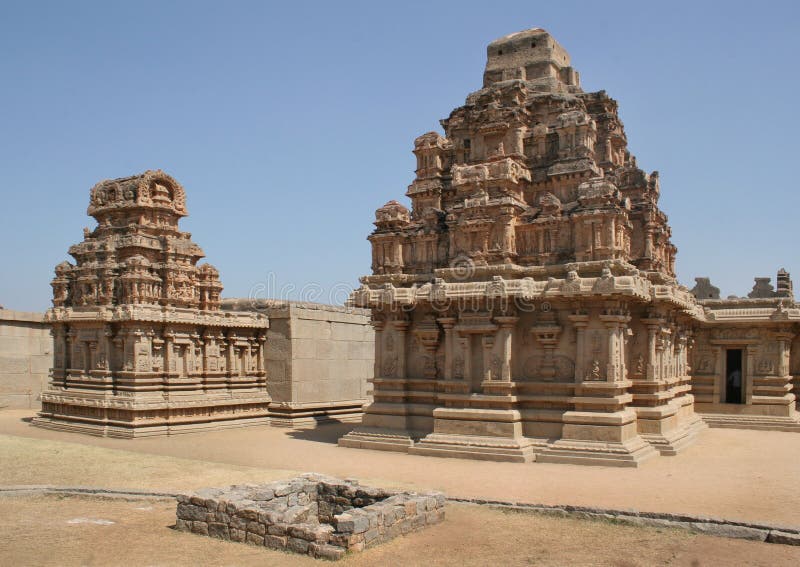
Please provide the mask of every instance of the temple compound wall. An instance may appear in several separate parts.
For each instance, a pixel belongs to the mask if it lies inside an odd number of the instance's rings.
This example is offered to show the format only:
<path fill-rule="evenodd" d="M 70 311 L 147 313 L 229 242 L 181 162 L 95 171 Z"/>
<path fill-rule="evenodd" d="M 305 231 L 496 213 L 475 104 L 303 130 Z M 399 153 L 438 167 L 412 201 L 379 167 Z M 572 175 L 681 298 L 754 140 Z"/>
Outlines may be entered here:
<path fill-rule="evenodd" d="M 50 369 L 52 365 L 53 345 L 49 327 L 43 320 L 43 314 L 36 312 L 24 312 L 0 308 L 0 407 L 23 408 L 35 408 L 40 406 L 40 393 L 46 388 Z"/>
<path fill-rule="evenodd" d="M 676 454 L 705 425 L 696 414 L 690 389 L 689 342 L 694 322 L 704 312 L 689 291 L 675 281 L 675 251 L 666 215 L 658 209 L 659 175 L 642 171 L 629 151 L 615 101 L 604 92 L 584 93 L 566 53 L 545 30 L 535 29 L 506 36 L 490 44 L 483 86 L 441 122 L 446 135 L 428 132 L 415 140 L 416 178 L 408 188 L 411 210 L 394 200 L 377 210 L 372 236 L 373 272 L 352 295 L 352 304 L 371 308 L 376 334 L 376 370 L 373 402 L 366 410 L 363 425 L 341 439 L 340 445 L 479 459 L 559 462 L 632 466 L 656 454 Z"/>
<path fill-rule="evenodd" d="M 267 338 L 265 355 L 268 391 L 272 400 L 270 404 L 270 423 L 275 426 L 303 426 L 331 420 L 348 422 L 361 420 L 364 405 L 369 401 L 368 388 L 373 375 L 374 355 L 374 334 L 368 310 L 312 303 L 275 300 L 222 299 L 221 309 L 237 311 L 254 311 L 268 316 L 270 323 Z"/>
<path fill-rule="evenodd" d="M 42 409 L 32 424 L 44 427 L 120 437 L 170 434 L 209 428 L 267 423 L 269 403 L 264 357 L 268 318 L 262 314 L 224 312 L 219 309 L 221 286 L 217 270 L 209 264 L 197 264 L 204 254 L 188 233 L 179 230 L 178 221 L 187 214 L 184 188 L 162 171 L 148 171 L 140 175 L 101 182 L 92 189 L 88 212 L 97 222 L 95 229 L 84 228 L 84 240 L 68 249 L 76 263 L 62 262 L 55 270 L 53 306 L 44 317 L 52 328 L 54 347 L 52 378 L 48 389 L 42 393 Z"/>

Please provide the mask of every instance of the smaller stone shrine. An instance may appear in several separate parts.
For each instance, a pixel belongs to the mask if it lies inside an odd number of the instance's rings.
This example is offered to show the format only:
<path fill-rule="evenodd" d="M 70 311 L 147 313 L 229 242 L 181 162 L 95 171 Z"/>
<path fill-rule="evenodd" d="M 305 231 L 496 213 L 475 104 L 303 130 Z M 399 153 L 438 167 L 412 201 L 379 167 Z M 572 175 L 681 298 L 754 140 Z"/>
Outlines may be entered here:
<path fill-rule="evenodd" d="M 800 413 L 797 408 L 797 394 L 800 383 L 800 335 L 798 329 L 800 309 L 793 296 L 793 288 L 789 273 L 782 269 L 777 274 L 775 289 L 769 277 L 757 277 L 752 290 L 747 297 L 720 299 L 717 288 L 711 286 L 708 278 L 696 278 L 698 284 L 692 291 L 703 308 L 703 316 L 697 323 L 693 334 L 692 355 L 692 388 L 697 410 L 711 427 L 742 428 L 800 432 Z M 717 290 L 716 297 L 705 292 L 709 289 Z"/>
<path fill-rule="evenodd" d="M 311 473 L 288 480 L 261 485 L 241 485 L 224 488 L 209 488 L 178 497 L 176 529 L 226 540 L 308 555 L 317 558 L 334 560 L 341 559 L 348 552 L 357 552 L 410 532 L 441 522 L 445 516 L 445 496 L 438 492 L 423 493 L 395 492 L 361 485 L 355 480 L 343 480 Z"/>
<path fill-rule="evenodd" d="M 269 396 L 267 392 L 264 353 L 268 320 L 263 314 L 219 311 L 221 285 L 217 269 L 209 264 L 197 265 L 204 253 L 178 225 L 180 218 L 187 216 L 185 192 L 180 184 L 162 171 L 147 171 L 139 175 L 100 182 L 92 188 L 88 212 L 97 222 L 97 228 L 84 230 L 84 241 L 69 248 L 76 263 L 63 262 L 55 268 L 53 307 L 45 314 L 45 321 L 52 325 L 54 356 L 51 384 L 42 395 L 42 410 L 32 423 L 39 426 L 118 437 L 171 434 L 189 430 L 268 423 Z"/>

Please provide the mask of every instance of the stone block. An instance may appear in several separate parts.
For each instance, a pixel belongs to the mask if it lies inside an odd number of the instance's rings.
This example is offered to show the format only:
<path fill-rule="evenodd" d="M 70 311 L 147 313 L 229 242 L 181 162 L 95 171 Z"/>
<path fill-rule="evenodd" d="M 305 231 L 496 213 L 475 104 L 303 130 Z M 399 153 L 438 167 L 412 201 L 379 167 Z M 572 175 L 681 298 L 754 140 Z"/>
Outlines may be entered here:
<path fill-rule="evenodd" d="M 264 537 L 260 535 L 248 532 L 247 531 L 246 539 L 246 543 L 257 546 L 264 546 Z"/>
<path fill-rule="evenodd" d="M 30 356 L 21 355 L 0 355 L 0 372 L 7 374 L 23 374 L 30 373 L 31 370 L 30 365 Z"/>
<path fill-rule="evenodd" d="M 264 536 L 264 546 L 274 549 L 284 549 L 287 545 L 288 538 L 285 536 L 271 535 L 269 534 Z"/>
<path fill-rule="evenodd" d="M 766 540 L 767 542 L 787 545 L 800 546 L 800 533 L 785 532 L 778 530 L 770 530 Z"/>
<path fill-rule="evenodd" d="M 180 519 L 195 521 L 202 521 L 206 518 L 207 510 L 205 507 L 189 504 L 178 504 L 177 515 Z"/>
<path fill-rule="evenodd" d="M 346 555 L 346 549 L 328 544 L 320 544 L 314 543 L 309 545 L 309 553 L 313 555 L 313 557 L 320 559 L 333 560 L 333 561 L 341 559 Z"/>
<path fill-rule="evenodd" d="M 296 553 L 306 554 L 308 552 L 309 544 L 308 540 L 293 537 L 289 537 L 286 547 L 290 550 Z"/>
<path fill-rule="evenodd" d="M 221 523 L 212 522 L 208 524 L 208 536 L 216 538 L 226 540 L 230 539 L 230 531 L 228 525 Z"/>

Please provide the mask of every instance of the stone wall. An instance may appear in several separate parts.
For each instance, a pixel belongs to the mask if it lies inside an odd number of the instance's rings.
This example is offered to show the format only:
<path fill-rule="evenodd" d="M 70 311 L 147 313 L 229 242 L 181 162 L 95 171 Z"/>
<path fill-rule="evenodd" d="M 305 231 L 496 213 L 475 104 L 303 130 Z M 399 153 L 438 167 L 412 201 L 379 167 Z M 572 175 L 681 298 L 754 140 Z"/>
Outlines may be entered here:
<path fill-rule="evenodd" d="M 240 311 L 254 310 L 266 314 L 271 322 L 266 345 L 266 360 L 269 392 L 272 399 L 270 407 L 271 425 L 295 426 L 329 420 L 360 421 L 363 406 L 369 400 L 368 381 L 372 380 L 374 369 L 374 332 L 370 324 L 369 310 L 313 303 L 270 300 L 226 299 L 222 301 L 222 309 Z"/>
<path fill-rule="evenodd" d="M 52 365 L 53 343 L 48 325 L 43 321 L 43 314 L 36 312 L 28 312 L 0 309 L 0 407 L 25 408 L 40 408 L 40 394 L 47 384 L 49 371 Z"/>
<path fill-rule="evenodd" d="M 289 480 L 260 485 L 243 485 L 220 489 L 206 489 L 178 497 L 176 529 L 227 540 L 309 555 L 317 558 L 340 559 L 348 552 L 356 552 L 444 520 L 446 497 L 437 491 L 425 494 L 392 492 L 377 488 L 362 486 L 355 480 L 343 480 L 310 473 Z"/>

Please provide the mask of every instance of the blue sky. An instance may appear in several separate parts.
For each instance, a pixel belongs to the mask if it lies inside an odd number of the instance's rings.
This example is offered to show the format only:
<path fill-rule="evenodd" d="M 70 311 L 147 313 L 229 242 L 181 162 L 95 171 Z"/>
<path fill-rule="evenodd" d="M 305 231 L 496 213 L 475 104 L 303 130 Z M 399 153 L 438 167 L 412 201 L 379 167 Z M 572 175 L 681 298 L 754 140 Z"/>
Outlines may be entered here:
<path fill-rule="evenodd" d="M 631 149 L 642 168 L 661 172 L 662 207 L 669 216 L 678 253 L 679 280 L 691 286 L 695 276 L 708 275 L 724 294 L 747 294 L 755 276 L 772 275 L 783 266 L 800 280 L 795 221 L 800 205 L 793 168 L 798 160 L 798 70 L 800 10 L 796 2 L 395 2 L 105 2 L 4 1 L 0 6 L 0 262 L 0 304 L 12 309 L 41 310 L 49 306 L 53 268 L 93 222 L 86 214 L 89 188 L 98 181 L 161 167 L 186 187 L 190 216 L 182 222 L 220 271 L 227 296 L 288 294 L 316 300 L 340 299 L 370 267 L 368 241 L 374 209 L 391 199 L 401 199 L 413 175 L 413 138 L 432 129 L 481 84 L 486 43 L 505 34 L 532 27 L 546 27 L 568 51 L 587 91 L 604 89 L 619 102 Z"/>

